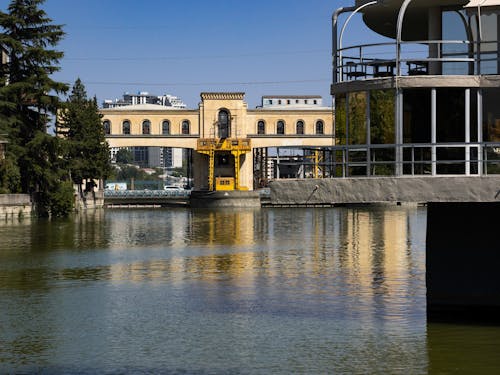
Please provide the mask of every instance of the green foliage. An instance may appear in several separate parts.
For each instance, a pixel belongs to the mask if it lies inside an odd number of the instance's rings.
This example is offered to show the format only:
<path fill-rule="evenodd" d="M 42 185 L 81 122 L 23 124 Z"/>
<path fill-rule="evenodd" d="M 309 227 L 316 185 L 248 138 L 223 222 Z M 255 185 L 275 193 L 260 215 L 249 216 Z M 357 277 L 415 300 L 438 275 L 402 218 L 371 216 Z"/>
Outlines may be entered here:
<path fill-rule="evenodd" d="M 73 209 L 74 199 L 74 193 L 73 184 L 69 181 L 64 181 L 56 186 L 54 191 L 51 192 L 49 197 L 50 207 L 50 212 L 52 216 L 59 217 L 67 217 Z"/>
<path fill-rule="evenodd" d="M 6 12 L 0 11 L 0 44 L 8 54 L 9 62 L 0 66 L 0 132 L 6 134 L 9 142 L 6 161 L 2 168 L 3 173 L 0 178 L 0 190 L 7 192 L 35 193 L 40 200 L 37 206 L 46 213 L 54 206 L 52 193 L 59 191 L 59 186 L 66 177 L 66 172 L 60 140 L 47 134 L 47 130 L 50 120 L 57 112 L 59 105 L 59 95 L 67 90 L 67 86 L 52 79 L 51 75 L 60 69 L 58 65 L 63 53 L 54 49 L 64 36 L 61 25 L 53 25 L 52 21 L 40 7 L 44 0 L 11 0 Z"/>
<path fill-rule="evenodd" d="M 60 122 L 57 126 L 59 134 L 65 135 L 68 164 L 72 179 L 77 184 L 82 184 L 85 180 L 92 179 L 103 179 L 107 178 L 111 171 L 111 167 L 109 155 L 109 149 L 107 144 L 96 100 L 94 99 L 88 99 L 84 86 L 80 79 L 77 79 L 73 87 L 68 100 L 64 105 L 60 118 Z"/>
<path fill-rule="evenodd" d="M 134 157 L 131 151 L 125 148 L 120 148 L 116 154 L 116 162 L 120 164 L 129 164 L 133 162 Z"/>
<path fill-rule="evenodd" d="M 4 161 L 0 163 L 0 194 L 11 193 L 16 193 L 20 192 L 21 186 L 21 176 L 19 168 L 15 162 L 11 158 L 7 157 Z"/>
<path fill-rule="evenodd" d="M 156 171 L 154 174 L 149 174 L 145 172 L 141 169 L 135 166 L 127 165 L 119 165 L 116 169 L 113 176 L 113 180 L 124 181 L 128 181 L 132 179 L 139 181 L 162 181 L 162 179 L 159 175 L 162 173 L 161 169 Z"/>

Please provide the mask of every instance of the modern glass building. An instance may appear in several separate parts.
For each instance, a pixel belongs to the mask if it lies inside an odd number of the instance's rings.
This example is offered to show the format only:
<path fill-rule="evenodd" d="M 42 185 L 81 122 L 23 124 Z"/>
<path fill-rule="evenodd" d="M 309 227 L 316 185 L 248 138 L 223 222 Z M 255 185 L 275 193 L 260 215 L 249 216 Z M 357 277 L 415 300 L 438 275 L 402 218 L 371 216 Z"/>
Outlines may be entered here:
<path fill-rule="evenodd" d="M 500 173 L 500 0 L 355 0 L 352 7 L 338 9 L 333 15 L 333 83 L 330 89 L 334 100 L 335 122 L 335 176 L 340 177 L 369 176 L 481 176 Z M 352 24 L 355 17 L 360 17 L 373 35 L 367 35 L 360 44 L 345 42 L 355 40 L 350 33 L 359 32 Z"/>

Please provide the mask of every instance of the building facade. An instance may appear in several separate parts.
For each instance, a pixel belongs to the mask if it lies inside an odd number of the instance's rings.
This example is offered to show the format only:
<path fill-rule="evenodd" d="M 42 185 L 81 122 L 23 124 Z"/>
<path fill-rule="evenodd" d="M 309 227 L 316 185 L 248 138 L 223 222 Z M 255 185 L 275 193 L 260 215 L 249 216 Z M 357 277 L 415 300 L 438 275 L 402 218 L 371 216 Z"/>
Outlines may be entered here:
<path fill-rule="evenodd" d="M 392 0 L 376 1 L 356 0 L 352 7 L 338 9 L 333 16 L 333 82 L 331 90 L 335 102 L 336 175 L 341 177 L 368 176 L 482 176 L 500 173 L 500 108 L 497 104 L 500 98 L 500 60 L 499 56 L 500 16 L 500 1 L 488 0 Z M 350 21 L 355 14 L 361 14 L 364 23 L 373 33 L 369 39 L 370 43 L 344 45 L 348 33 L 354 31 Z M 371 43 L 379 37 L 381 43 Z"/>
<path fill-rule="evenodd" d="M 102 108 L 101 113 L 107 141 L 111 147 L 168 147 L 189 149 L 193 167 L 195 190 L 253 190 L 262 176 L 256 176 L 256 171 L 267 171 L 268 167 L 258 168 L 260 164 L 268 166 L 268 161 L 254 157 L 268 155 L 267 150 L 271 148 L 284 147 L 292 147 L 316 149 L 333 146 L 333 115 L 331 107 L 322 107 L 321 97 L 306 97 L 294 96 L 295 100 L 302 100 L 303 107 L 281 105 L 279 108 L 264 105 L 255 109 L 249 109 L 244 99 L 244 93 L 202 93 L 198 109 L 177 109 L 151 104 L 145 104 L 112 108 Z M 312 100 L 311 105 L 304 105 L 304 100 Z M 292 100 L 285 96 L 281 100 Z"/>

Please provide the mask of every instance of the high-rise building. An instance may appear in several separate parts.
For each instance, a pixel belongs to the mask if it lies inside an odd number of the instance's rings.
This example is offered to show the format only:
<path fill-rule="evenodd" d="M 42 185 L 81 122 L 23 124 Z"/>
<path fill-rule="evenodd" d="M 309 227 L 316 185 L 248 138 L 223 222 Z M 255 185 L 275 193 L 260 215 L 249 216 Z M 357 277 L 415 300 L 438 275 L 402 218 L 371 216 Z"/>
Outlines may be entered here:
<path fill-rule="evenodd" d="M 179 109 L 186 108 L 186 104 L 179 98 L 175 96 L 167 94 L 159 96 L 150 94 L 147 92 L 138 92 L 137 94 L 133 94 L 126 92 L 121 99 L 110 100 L 108 99 L 103 102 L 103 108 L 112 108 L 128 106 L 135 105 L 148 104 L 152 104 Z"/>

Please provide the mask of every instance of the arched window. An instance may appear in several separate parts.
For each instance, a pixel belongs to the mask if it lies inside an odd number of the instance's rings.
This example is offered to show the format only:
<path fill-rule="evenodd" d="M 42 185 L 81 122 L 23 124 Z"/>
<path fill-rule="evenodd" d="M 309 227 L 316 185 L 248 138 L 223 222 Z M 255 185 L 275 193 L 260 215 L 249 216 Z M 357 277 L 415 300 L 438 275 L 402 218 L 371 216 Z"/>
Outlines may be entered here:
<path fill-rule="evenodd" d="M 276 133 L 279 134 L 285 134 L 285 124 L 283 120 L 279 120 L 277 123 L 277 129 Z"/>
<path fill-rule="evenodd" d="M 104 120 L 103 122 L 104 134 L 107 135 L 111 134 L 111 122 L 108 120 Z"/>
<path fill-rule="evenodd" d="M 150 134 L 151 132 L 151 122 L 148 120 L 144 120 L 142 124 L 142 134 Z"/>
<path fill-rule="evenodd" d="M 218 128 L 219 138 L 228 138 L 231 136 L 230 121 L 230 115 L 228 111 L 224 109 L 223 109 L 219 111 L 218 118 Z"/>
<path fill-rule="evenodd" d="M 302 135 L 303 133 L 304 135 L 304 122 L 302 120 L 298 120 L 296 124 L 296 134 Z"/>
<path fill-rule="evenodd" d="M 126 120 L 122 122 L 122 133 L 125 134 L 129 134 L 131 133 L 130 129 L 131 129 L 130 125 L 130 121 Z"/>
<path fill-rule="evenodd" d="M 322 120 L 318 120 L 316 123 L 316 134 L 324 134 L 324 124 Z"/>
<path fill-rule="evenodd" d="M 165 135 L 169 135 L 170 133 L 170 122 L 168 120 L 164 120 L 162 123 L 162 134 Z"/>
<path fill-rule="evenodd" d="M 181 133 L 184 134 L 190 134 L 190 122 L 187 120 L 183 120 L 182 122 Z"/>
<path fill-rule="evenodd" d="M 265 134 L 265 122 L 263 120 L 259 120 L 257 124 L 257 134 Z"/>

